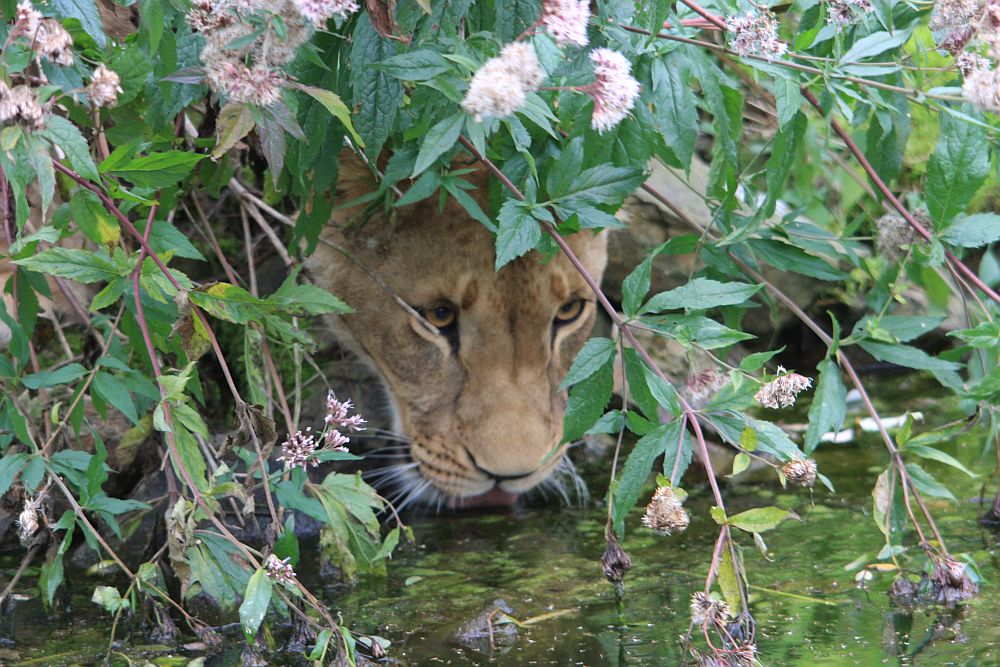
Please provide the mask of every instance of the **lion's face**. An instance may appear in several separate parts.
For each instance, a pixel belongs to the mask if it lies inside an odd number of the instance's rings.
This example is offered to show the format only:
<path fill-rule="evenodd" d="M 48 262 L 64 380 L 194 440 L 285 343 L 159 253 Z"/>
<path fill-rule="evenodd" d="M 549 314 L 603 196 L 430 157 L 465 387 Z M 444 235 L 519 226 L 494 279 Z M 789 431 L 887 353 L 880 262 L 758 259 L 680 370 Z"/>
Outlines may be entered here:
<path fill-rule="evenodd" d="M 559 447 L 566 396 L 558 387 L 595 320 L 595 304 L 588 286 L 562 255 L 543 265 L 534 252 L 494 272 L 494 237 L 450 198 L 442 211 L 435 198 L 400 209 L 394 222 L 377 219 L 343 230 L 332 224 L 325 237 L 351 254 L 357 263 L 322 243 L 307 265 L 319 283 L 345 299 L 357 311 L 334 321 L 339 340 L 370 360 L 381 374 L 396 409 L 397 427 L 411 442 L 403 476 L 414 497 L 445 499 L 454 505 L 471 498 L 511 498 L 538 485 L 562 464 L 563 452 Z M 606 261 L 606 237 L 585 231 L 568 240 L 590 273 L 599 279 Z M 438 329 L 438 334 L 428 330 L 367 274 L 358 263 L 376 272 L 388 288 Z"/>

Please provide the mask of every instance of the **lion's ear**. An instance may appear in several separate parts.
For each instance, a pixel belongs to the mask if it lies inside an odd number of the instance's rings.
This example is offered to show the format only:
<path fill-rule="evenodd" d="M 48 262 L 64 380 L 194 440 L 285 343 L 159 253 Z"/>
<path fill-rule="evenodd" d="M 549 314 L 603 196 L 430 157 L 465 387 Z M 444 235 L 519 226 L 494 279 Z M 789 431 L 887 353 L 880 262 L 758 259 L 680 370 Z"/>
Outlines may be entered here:
<path fill-rule="evenodd" d="M 349 148 L 345 148 L 340 154 L 337 187 L 337 205 L 355 200 L 377 189 L 378 186 L 371 168 Z"/>

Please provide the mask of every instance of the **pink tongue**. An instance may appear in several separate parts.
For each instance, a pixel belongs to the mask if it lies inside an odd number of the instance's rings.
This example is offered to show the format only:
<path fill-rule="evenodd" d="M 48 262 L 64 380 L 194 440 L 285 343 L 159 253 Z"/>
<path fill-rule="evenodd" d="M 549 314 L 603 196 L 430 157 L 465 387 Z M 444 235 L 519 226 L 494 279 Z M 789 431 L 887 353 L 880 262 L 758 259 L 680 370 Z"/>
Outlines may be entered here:
<path fill-rule="evenodd" d="M 448 508 L 453 509 L 488 507 L 494 507 L 509 506 L 514 504 L 518 497 L 517 493 L 509 492 L 502 489 L 498 486 L 496 486 L 488 492 L 479 495 L 470 497 L 450 498 L 448 502 Z"/>

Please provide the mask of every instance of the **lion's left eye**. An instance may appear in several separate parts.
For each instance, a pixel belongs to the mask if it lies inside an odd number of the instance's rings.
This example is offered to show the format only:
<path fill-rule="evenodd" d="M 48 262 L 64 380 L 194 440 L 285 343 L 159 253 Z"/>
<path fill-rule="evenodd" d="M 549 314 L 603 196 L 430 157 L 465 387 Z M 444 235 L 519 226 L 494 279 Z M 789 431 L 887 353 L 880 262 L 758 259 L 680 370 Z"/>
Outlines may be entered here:
<path fill-rule="evenodd" d="M 567 324 L 577 319 L 582 314 L 586 302 L 582 299 L 574 299 L 563 304 L 556 313 L 555 318 L 555 324 L 560 325 Z"/>

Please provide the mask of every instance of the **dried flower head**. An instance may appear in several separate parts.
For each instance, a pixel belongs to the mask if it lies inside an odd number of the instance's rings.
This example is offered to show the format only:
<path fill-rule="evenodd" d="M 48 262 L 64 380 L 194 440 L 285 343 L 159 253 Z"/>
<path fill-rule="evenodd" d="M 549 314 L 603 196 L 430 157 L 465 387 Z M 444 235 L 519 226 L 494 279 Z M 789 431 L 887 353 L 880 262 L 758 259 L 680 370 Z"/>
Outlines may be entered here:
<path fill-rule="evenodd" d="M 872 10 L 872 6 L 868 0 L 830 0 L 827 4 L 827 22 L 833 25 L 843 26 L 852 23 L 858 15 L 862 15 Z"/>
<path fill-rule="evenodd" d="M 726 22 L 731 48 L 741 56 L 747 56 L 753 54 L 759 54 L 769 60 L 779 57 L 787 52 L 787 45 L 778 39 L 778 23 L 773 13 L 767 10 L 760 11 L 749 11 L 741 15 L 727 17 Z"/>
<path fill-rule="evenodd" d="M 11 122 L 18 123 L 30 130 L 37 131 L 44 128 L 44 110 L 38 101 L 35 91 L 27 85 L 19 85 L 9 88 L 5 85 L 0 85 L 0 123 L 6 123 Z"/>
<path fill-rule="evenodd" d="M 20 539 L 25 543 L 38 530 L 39 524 L 39 511 L 41 508 L 42 502 L 41 498 L 33 499 L 29 497 L 25 497 L 23 508 L 17 520 L 18 534 Z"/>
<path fill-rule="evenodd" d="M 210 0 L 195 0 L 191 5 L 185 19 L 191 29 L 195 32 L 206 34 L 214 33 L 233 24 L 236 20 L 236 15 L 217 5 L 221 4 Z"/>
<path fill-rule="evenodd" d="M 272 579 L 281 584 L 290 585 L 294 585 L 296 579 L 296 575 L 290 563 L 291 558 L 279 559 L 274 554 L 270 554 L 265 564 L 267 575 Z"/>
<path fill-rule="evenodd" d="M 660 486 L 656 490 L 645 511 L 642 521 L 643 526 L 651 529 L 662 535 L 667 536 L 685 530 L 690 523 L 690 519 L 680 500 L 671 486 Z"/>
<path fill-rule="evenodd" d="M 117 95 L 122 92 L 119 75 L 102 63 L 95 69 L 90 83 L 86 88 L 86 93 L 91 103 L 96 107 L 117 105 Z"/>
<path fill-rule="evenodd" d="M 604 47 L 591 52 L 590 59 L 594 62 L 595 76 L 595 83 L 585 89 L 594 100 L 594 109 L 592 117 L 592 128 L 602 133 L 610 129 L 623 120 L 634 105 L 641 91 L 641 86 L 630 73 L 632 64 L 620 53 Z"/>
<path fill-rule="evenodd" d="M 955 62 L 956 66 L 965 78 L 977 70 L 989 70 L 991 67 L 991 62 L 987 59 L 975 53 L 969 52 L 963 52 L 956 57 Z"/>
<path fill-rule="evenodd" d="M 527 93 L 533 91 L 542 80 L 543 74 L 534 50 L 530 44 L 517 42 L 506 45 L 501 51 L 500 55 L 487 61 L 474 75 L 462 104 L 464 110 L 479 121 L 488 116 L 502 118 L 510 115 L 524 104 Z"/>
<path fill-rule="evenodd" d="M 605 551 L 602 557 L 602 565 L 604 573 L 607 579 L 613 583 L 617 583 L 623 580 L 625 575 L 632 567 L 632 560 L 622 548 L 614 532 L 611 532 L 608 537 Z"/>
<path fill-rule="evenodd" d="M 329 18 L 337 16 L 345 20 L 352 14 L 358 11 L 359 7 L 358 3 L 351 0 L 294 0 L 296 6 L 305 18 L 317 27 L 323 27 Z"/>
<path fill-rule="evenodd" d="M 877 220 L 876 247 L 877 252 L 889 262 L 894 263 L 900 260 L 913 244 L 920 241 L 920 237 L 914 228 L 901 216 L 892 213 L 884 215 Z M 929 224 L 926 212 L 919 210 L 913 212 L 914 218 L 925 227 Z"/>
<path fill-rule="evenodd" d="M 686 392 L 690 402 L 694 405 L 699 406 L 716 394 L 721 389 L 727 384 L 728 380 L 727 376 L 714 369 L 708 369 L 692 374 L 689 378 L 686 385 Z"/>
<path fill-rule="evenodd" d="M 17 5 L 14 25 L 13 30 L 13 35 L 26 35 L 32 40 L 44 15 L 37 11 L 30 0 L 22 0 Z"/>
<path fill-rule="evenodd" d="M 263 65 L 257 65 L 251 68 L 239 62 L 226 61 L 221 62 L 218 67 L 210 68 L 207 79 L 211 88 L 219 93 L 225 94 L 231 101 L 262 106 L 269 106 L 281 101 L 281 90 L 284 80 L 284 76 Z"/>
<path fill-rule="evenodd" d="M 995 113 L 1000 113 L 1000 71 L 987 69 L 976 69 L 966 75 L 962 90 L 963 97 L 970 102 L 983 110 Z"/>
<path fill-rule="evenodd" d="M 972 598 L 978 594 L 979 586 L 968 576 L 966 564 L 949 558 L 935 560 L 933 570 L 929 577 L 932 587 L 931 594 L 935 602 L 951 605 Z"/>
<path fill-rule="evenodd" d="M 584 46 L 588 45 L 587 26 L 590 17 L 589 0 L 543 0 L 541 20 L 547 31 L 555 40 L 558 45 L 573 44 Z"/>
<path fill-rule="evenodd" d="M 931 15 L 929 27 L 933 30 L 941 30 L 947 28 L 956 27 L 968 24 L 970 20 L 978 14 L 980 9 L 980 0 L 937 0 Z"/>
<path fill-rule="evenodd" d="M 315 456 L 316 448 L 316 439 L 308 426 L 305 432 L 299 430 L 282 443 L 282 455 L 276 459 L 283 462 L 286 469 L 299 466 L 304 468 L 308 465 L 316 466 L 318 462 Z"/>
<path fill-rule="evenodd" d="M 698 591 L 692 594 L 690 605 L 691 619 L 694 624 L 698 626 L 703 626 L 707 623 L 720 624 L 727 622 L 732 616 L 728 606 L 725 601 L 710 596 L 701 591 Z"/>
<path fill-rule="evenodd" d="M 40 21 L 34 35 L 35 50 L 43 57 L 61 66 L 67 66 L 72 65 L 74 58 L 72 51 L 72 37 L 57 19 L 47 18 Z"/>
<path fill-rule="evenodd" d="M 811 488 L 815 483 L 817 475 L 817 468 L 816 463 L 808 459 L 793 459 L 785 463 L 782 469 L 782 473 L 788 482 L 793 485 Z"/>
<path fill-rule="evenodd" d="M 798 394 L 811 387 L 812 383 L 811 379 L 796 373 L 787 371 L 782 365 L 777 368 L 777 377 L 766 384 L 755 394 L 754 398 L 759 404 L 774 409 L 784 408 L 793 405 Z"/>

